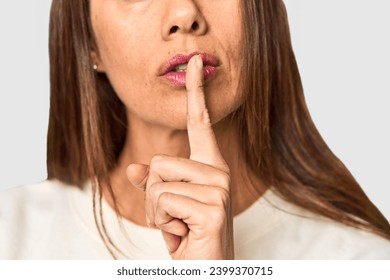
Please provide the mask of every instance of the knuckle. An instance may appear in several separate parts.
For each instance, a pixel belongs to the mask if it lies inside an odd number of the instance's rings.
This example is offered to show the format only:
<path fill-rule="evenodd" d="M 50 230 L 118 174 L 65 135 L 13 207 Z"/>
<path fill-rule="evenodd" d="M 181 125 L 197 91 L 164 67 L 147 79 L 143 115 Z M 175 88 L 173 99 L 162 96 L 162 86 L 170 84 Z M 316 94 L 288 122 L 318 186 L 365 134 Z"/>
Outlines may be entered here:
<path fill-rule="evenodd" d="M 219 188 L 216 188 L 214 196 L 215 205 L 217 205 L 225 209 L 225 208 L 230 202 L 230 195 L 228 191 L 226 189 L 218 187 Z"/>
<path fill-rule="evenodd" d="M 208 128 L 211 124 L 211 123 L 208 111 L 207 109 L 204 109 L 201 113 L 200 119 L 201 117 L 201 122 L 202 124 L 207 126 Z"/>
<path fill-rule="evenodd" d="M 226 173 L 226 174 L 230 179 L 231 175 L 230 169 L 227 163 L 225 162 L 224 161 L 221 165 L 221 170 Z"/>
<path fill-rule="evenodd" d="M 155 218 L 155 222 L 154 220 L 156 227 L 161 228 L 164 224 L 164 223 L 161 217 L 160 216 L 156 216 Z"/>
<path fill-rule="evenodd" d="M 166 192 L 164 192 L 160 194 L 157 200 L 156 211 L 154 218 L 154 224 L 159 228 L 166 223 L 163 218 L 165 212 L 169 211 L 170 210 L 166 208 L 169 207 L 171 199 L 171 194 Z"/>
<path fill-rule="evenodd" d="M 151 185 L 148 190 L 149 196 L 150 198 L 154 200 L 158 198 L 160 195 L 162 191 L 163 187 L 163 183 L 162 182 L 158 182 Z"/>
<path fill-rule="evenodd" d="M 207 126 L 205 127 L 209 127 L 211 124 L 211 123 L 208 111 L 206 108 L 200 112 L 200 114 L 199 119 L 200 117 L 200 122 L 201 124 Z"/>
<path fill-rule="evenodd" d="M 228 173 L 224 172 L 223 171 L 219 179 L 219 185 L 222 187 L 229 189 L 231 184 L 231 177 Z"/>
<path fill-rule="evenodd" d="M 206 108 L 205 108 L 195 113 L 197 114 L 188 114 L 187 116 L 187 120 L 189 123 L 190 124 L 194 126 L 199 126 L 199 128 L 204 128 L 202 127 L 208 128 L 211 124 L 211 123 L 208 111 Z"/>
<path fill-rule="evenodd" d="M 150 162 L 150 168 L 153 169 L 158 169 L 159 166 L 163 163 L 166 158 L 166 155 L 161 154 L 157 154 L 153 156 Z"/>
<path fill-rule="evenodd" d="M 209 214 L 208 219 L 209 223 L 211 220 L 213 225 L 218 227 L 224 225 L 226 221 L 226 215 L 225 210 L 219 207 L 214 207 L 214 208 Z"/>
<path fill-rule="evenodd" d="M 159 196 L 158 201 L 158 205 L 161 207 L 165 207 L 170 205 L 170 200 L 171 202 L 172 197 L 171 193 L 166 192 L 162 192 Z"/>

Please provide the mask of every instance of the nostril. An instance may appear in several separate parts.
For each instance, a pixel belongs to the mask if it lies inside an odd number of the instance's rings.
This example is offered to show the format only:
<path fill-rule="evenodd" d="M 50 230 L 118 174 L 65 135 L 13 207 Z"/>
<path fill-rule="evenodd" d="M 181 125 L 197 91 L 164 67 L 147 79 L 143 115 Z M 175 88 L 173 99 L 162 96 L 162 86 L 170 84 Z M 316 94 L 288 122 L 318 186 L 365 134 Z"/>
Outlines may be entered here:
<path fill-rule="evenodd" d="M 199 28 L 199 25 L 196 21 L 192 24 L 191 29 L 195 31 L 196 30 Z"/>
<path fill-rule="evenodd" d="M 180 28 L 176 25 L 174 26 L 172 26 L 169 32 L 170 34 L 177 33 Z M 198 22 L 195 21 L 191 26 L 191 30 L 193 31 L 197 31 L 195 30 L 199 29 L 199 25 Z"/>
<path fill-rule="evenodd" d="M 170 30 L 170 34 L 175 33 L 178 31 L 179 27 L 177 26 L 173 26 Z"/>

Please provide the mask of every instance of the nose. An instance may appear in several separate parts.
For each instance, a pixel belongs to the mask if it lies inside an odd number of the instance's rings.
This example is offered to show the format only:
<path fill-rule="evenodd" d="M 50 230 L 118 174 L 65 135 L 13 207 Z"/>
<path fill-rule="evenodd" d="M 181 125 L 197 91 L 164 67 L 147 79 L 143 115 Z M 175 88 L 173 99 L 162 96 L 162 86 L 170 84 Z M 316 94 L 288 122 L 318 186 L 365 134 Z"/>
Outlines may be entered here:
<path fill-rule="evenodd" d="M 207 24 L 205 19 L 203 15 L 197 6 L 196 1 L 190 0 L 170 0 L 166 6 L 166 12 L 163 18 L 162 31 L 163 38 L 166 40 L 172 39 L 180 34 L 190 34 L 198 36 L 204 35 L 207 31 Z"/>

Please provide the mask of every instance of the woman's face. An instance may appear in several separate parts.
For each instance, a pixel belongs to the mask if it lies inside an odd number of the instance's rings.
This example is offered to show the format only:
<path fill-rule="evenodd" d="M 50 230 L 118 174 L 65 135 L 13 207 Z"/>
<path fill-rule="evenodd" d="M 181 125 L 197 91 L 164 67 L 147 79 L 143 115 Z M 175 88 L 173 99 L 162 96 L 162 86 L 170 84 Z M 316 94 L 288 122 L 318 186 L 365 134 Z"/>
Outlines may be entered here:
<path fill-rule="evenodd" d="M 185 73 L 186 63 L 194 53 L 201 53 L 205 64 L 205 95 L 212 122 L 217 122 L 236 109 L 241 103 L 241 95 L 238 90 L 238 83 L 241 66 L 241 29 L 240 0 L 90 0 L 91 19 L 97 45 L 98 52 L 92 54 L 100 72 L 105 72 L 119 97 L 127 108 L 129 118 L 137 118 L 146 122 L 176 129 L 186 129 L 186 104 Z"/>

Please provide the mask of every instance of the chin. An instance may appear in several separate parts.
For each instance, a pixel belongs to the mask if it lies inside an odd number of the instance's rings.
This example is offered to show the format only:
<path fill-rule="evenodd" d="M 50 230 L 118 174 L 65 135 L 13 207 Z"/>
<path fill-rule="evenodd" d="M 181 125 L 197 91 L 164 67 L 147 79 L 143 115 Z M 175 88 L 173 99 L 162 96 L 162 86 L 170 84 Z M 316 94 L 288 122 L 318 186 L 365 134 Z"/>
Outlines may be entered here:
<path fill-rule="evenodd" d="M 187 113 L 185 108 L 181 111 L 170 110 L 171 114 L 167 114 L 155 116 L 150 116 L 150 118 L 143 120 L 147 123 L 152 124 L 152 126 L 160 127 L 161 129 L 176 130 L 187 130 Z M 213 125 L 219 122 L 227 117 L 232 112 L 220 111 L 215 112 L 213 109 L 211 113 L 209 109 L 210 118 Z"/>

